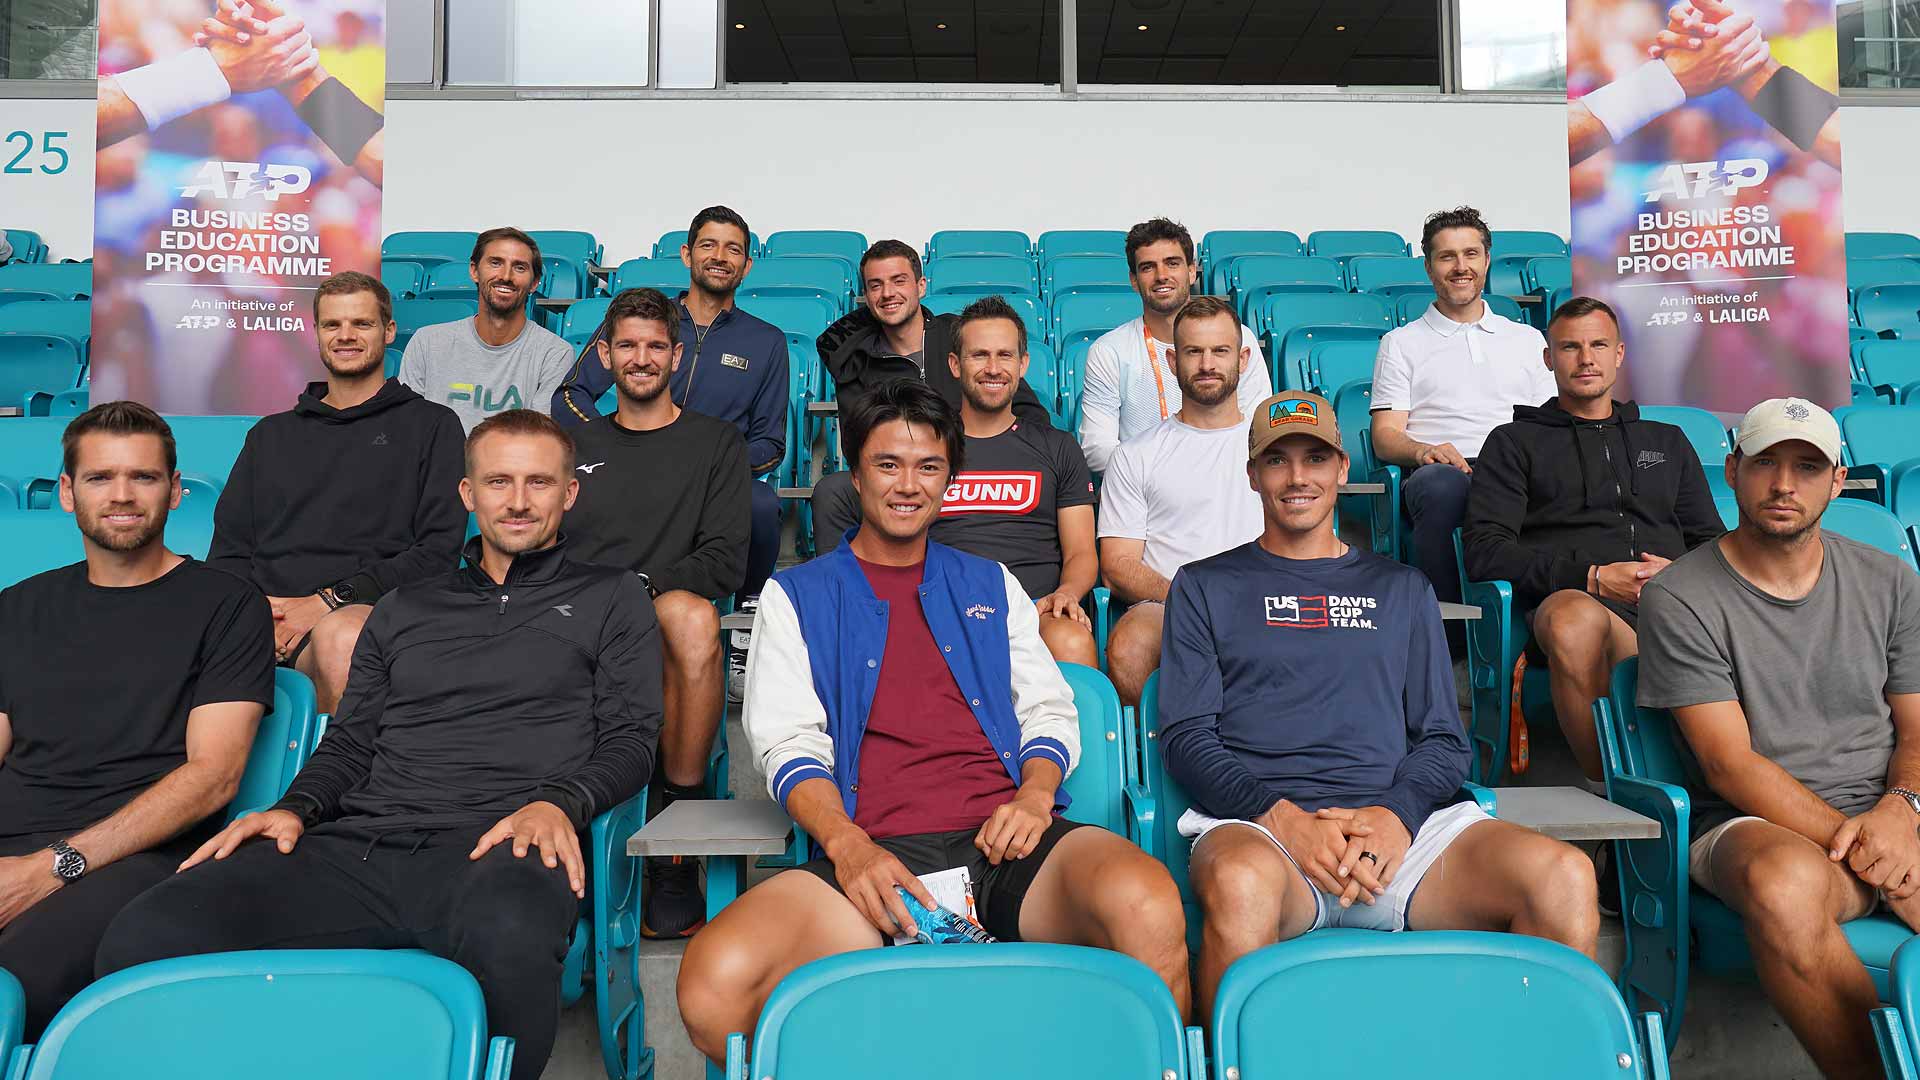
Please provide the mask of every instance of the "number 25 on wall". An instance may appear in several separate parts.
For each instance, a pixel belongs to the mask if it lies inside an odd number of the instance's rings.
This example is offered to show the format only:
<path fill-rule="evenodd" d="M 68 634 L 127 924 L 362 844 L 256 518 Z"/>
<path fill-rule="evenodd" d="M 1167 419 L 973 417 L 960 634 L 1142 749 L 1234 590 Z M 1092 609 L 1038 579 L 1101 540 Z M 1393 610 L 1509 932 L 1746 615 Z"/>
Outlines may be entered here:
<path fill-rule="evenodd" d="M 14 130 L 4 136 L 5 149 L 0 151 L 0 157 L 8 158 L 0 172 L 9 175 L 27 175 L 34 172 L 34 166 L 23 164 L 35 149 L 35 134 L 24 130 Z M 69 133 L 64 131 L 47 131 L 39 133 L 40 160 L 37 166 L 39 172 L 50 175 L 66 172 L 70 162 L 69 152 L 58 144 L 68 138 Z"/>

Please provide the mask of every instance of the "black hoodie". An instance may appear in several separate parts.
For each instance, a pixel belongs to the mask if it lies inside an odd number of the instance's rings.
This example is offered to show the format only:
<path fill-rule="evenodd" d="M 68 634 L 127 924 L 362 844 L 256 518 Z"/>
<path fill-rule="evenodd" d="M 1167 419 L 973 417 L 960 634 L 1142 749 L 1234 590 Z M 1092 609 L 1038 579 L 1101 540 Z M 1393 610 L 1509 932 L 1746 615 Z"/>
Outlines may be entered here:
<path fill-rule="evenodd" d="M 1634 402 L 1616 402 L 1607 421 L 1579 420 L 1562 409 L 1555 398 L 1538 407 L 1514 406 L 1514 421 L 1491 431 L 1475 463 L 1463 533 L 1464 560 L 1471 580 L 1507 580 L 1513 585 L 1517 607 L 1530 610 L 1557 589 L 1585 590 L 1589 567 L 1636 560 L 1643 552 L 1674 559 L 1725 531 L 1698 457 L 1681 428 L 1641 418 Z"/>
<path fill-rule="evenodd" d="M 947 363 L 958 315 L 923 312 L 926 322 L 923 350 L 924 368 L 889 349 L 877 318 L 862 305 L 827 328 L 815 341 L 824 368 L 835 382 L 837 400 L 845 404 L 885 381 L 904 377 L 919 378 L 957 410 L 961 405 L 961 390 Z M 1020 380 L 1011 406 L 1016 416 L 1030 423 L 1052 425 L 1050 414 L 1024 379 Z"/>
<path fill-rule="evenodd" d="M 467 519 L 457 488 L 464 471 L 464 435 L 458 416 L 390 377 L 373 398 L 343 411 L 325 404 L 326 383 L 311 383 L 292 410 L 264 417 L 251 429 L 215 508 L 215 533 L 207 563 L 249 579 L 268 596 L 302 597 L 327 586 L 350 585 L 354 602 L 372 602 L 386 591 L 457 567 Z"/>

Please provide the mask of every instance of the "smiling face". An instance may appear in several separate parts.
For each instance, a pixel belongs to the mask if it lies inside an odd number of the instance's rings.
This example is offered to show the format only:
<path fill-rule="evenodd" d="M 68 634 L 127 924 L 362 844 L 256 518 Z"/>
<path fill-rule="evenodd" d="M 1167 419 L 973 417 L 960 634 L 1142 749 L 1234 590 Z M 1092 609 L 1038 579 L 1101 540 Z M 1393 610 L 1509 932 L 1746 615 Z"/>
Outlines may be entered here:
<path fill-rule="evenodd" d="M 468 475 L 461 480 L 460 489 L 464 504 L 474 515 L 483 543 L 499 554 L 511 556 L 552 546 L 559 532 L 564 512 L 572 507 L 578 491 L 566 448 L 557 438 L 542 434 L 490 433 L 479 439 L 470 449 Z"/>
<path fill-rule="evenodd" d="M 868 259 L 863 268 L 863 294 L 868 308 L 882 325 L 892 327 L 902 326 L 917 313 L 927 288 L 926 280 L 915 272 L 912 262 L 903 255 Z"/>
<path fill-rule="evenodd" d="M 1742 528 L 1752 528 L 1768 539 L 1788 544 L 1810 534 L 1832 499 L 1838 496 L 1844 484 L 1846 469 L 1834 466 L 1817 447 L 1795 438 L 1754 453 L 1730 456 L 1725 467 L 1727 478 L 1734 490 Z"/>
<path fill-rule="evenodd" d="M 1624 346 L 1614 321 L 1604 311 L 1594 311 L 1583 315 L 1556 320 L 1548 328 L 1549 343 L 1545 363 L 1553 373 L 1562 405 L 1606 400 L 1614 387 L 1624 355 Z"/>
<path fill-rule="evenodd" d="M 1330 525 L 1340 485 L 1347 480 L 1348 457 L 1319 439 L 1302 433 L 1279 438 L 1266 446 L 1248 463 L 1249 484 L 1260 497 L 1268 526 L 1296 535 L 1307 535 Z"/>
<path fill-rule="evenodd" d="M 677 369 L 682 353 L 682 346 L 671 338 L 664 323 L 656 319 L 628 317 L 620 319 L 598 346 L 602 364 L 611 372 L 619 395 L 630 401 L 643 404 L 654 400 L 667 389 L 670 375 Z"/>
<path fill-rule="evenodd" d="M 1175 375 L 1184 398 L 1207 407 L 1218 405 L 1236 395 L 1242 367 L 1248 357 L 1243 345 L 1240 323 L 1229 311 L 1215 315 L 1184 318 L 1176 324 L 1174 357 Z"/>
<path fill-rule="evenodd" d="M 1130 269 L 1133 284 L 1147 309 L 1161 316 L 1168 316 L 1178 311 L 1190 298 L 1191 290 L 1197 279 L 1197 267 L 1188 258 L 1182 245 L 1177 240 L 1160 240 L 1143 245 L 1134 252 Z"/>
<path fill-rule="evenodd" d="M 875 426 L 869 434 L 853 473 L 853 483 L 862 503 L 863 529 L 872 529 L 891 541 L 909 541 L 925 533 L 938 515 L 951 470 L 946 444 L 927 426 L 894 419 Z"/>
<path fill-rule="evenodd" d="M 158 435 L 91 432 L 78 438 L 72 472 L 60 475 L 59 497 L 62 508 L 73 513 L 83 537 L 94 546 L 112 552 L 133 552 L 162 541 L 169 511 L 177 507 L 182 494 L 177 473 L 168 469 L 164 444 Z"/>
<path fill-rule="evenodd" d="M 1021 334 L 1013 322 L 1002 317 L 972 320 L 963 325 L 956 339 L 956 353 L 949 357 L 950 369 L 957 379 L 966 402 L 977 412 L 992 414 L 1010 409 L 1016 390 L 1027 369 L 1029 360 Z"/>
<path fill-rule="evenodd" d="M 1467 305 L 1479 298 L 1485 283 L 1490 259 L 1488 245 L 1479 229 L 1469 226 L 1441 229 L 1433 235 L 1425 263 L 1427 272 L 1437 294 L 1449 304 L 1458 307 Z"/>
<path fill-rule="evenodd" d="M 384 364 L 385 348 L 393 342 L 397 329 L 395 324 L 382 318 L 377 297 L 370 290 L 352 293 L 323 295 L 318 299 L 316 321 L 321 362 L 332 376 L 350 378 L 366 375 Z"/>
<path fill-rule="evenodd" d="M 535 262 L 532 250 L 522 242 L 502 237 L 489 243 L 478 259 L 470 264 L 470 276 L 478 288 L 481 301 L 495 317 L 505 317 L 524 307 L 528 296 L 540 277 L 540 268 Z"/>
<path fill-rule="evenodd" d="M 749 236 L 738 227 L 727 222 L 709 221 L 701 226 L 692 243 L 682 245 L 681 256 L 683 262 L 689 269 L 691 283 L 702 291 L 717 298 L 731 297 L 738 288 L 752 265 L 749 255 Z"/>

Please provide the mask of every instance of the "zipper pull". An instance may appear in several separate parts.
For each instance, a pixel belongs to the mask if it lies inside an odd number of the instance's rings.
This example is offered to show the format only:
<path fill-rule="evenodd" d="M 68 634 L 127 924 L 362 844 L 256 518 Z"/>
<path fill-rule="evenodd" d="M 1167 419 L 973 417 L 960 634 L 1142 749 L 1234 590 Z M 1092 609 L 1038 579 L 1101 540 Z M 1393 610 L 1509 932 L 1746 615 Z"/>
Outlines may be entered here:
<path fill-rule="evenodd" d="M 500 604 L 499 613 L 504 614 L 506 610 L 509 597 L 507 593 L 500 594 Z"/>

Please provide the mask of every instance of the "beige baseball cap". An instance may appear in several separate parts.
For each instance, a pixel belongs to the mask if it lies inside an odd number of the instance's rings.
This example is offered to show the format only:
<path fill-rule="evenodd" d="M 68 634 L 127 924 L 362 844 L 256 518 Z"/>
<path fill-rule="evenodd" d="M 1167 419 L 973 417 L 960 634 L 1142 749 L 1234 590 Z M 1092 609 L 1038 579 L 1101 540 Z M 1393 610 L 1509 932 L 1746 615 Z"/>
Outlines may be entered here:
<path fill-rule="evenodd" d="M 1255 458 L 1270 444 L 1281 437 L 1293 434 L 1308 435 L 1335 449 L 1344 452 L 1332 404 L 1319 395 L 1303 392 L 1285 392 L 1268 398 L 1257 408 L 1249 425 L 1248 449 L 1250 461 Z"/>
<path fill-rule="evenodd" d="M 1841 464 L 1841 436 L 1837 421 L 1827 410 L 1801 397 L 1768 399 L 1756 405 L 1747 412 L 1738 427 L 1737 447 L 1743 455 L 1752 456 L 1783 442 L 1797 440 L 1807 442 L 1821 451 L 1835 467 Z"/>

